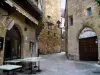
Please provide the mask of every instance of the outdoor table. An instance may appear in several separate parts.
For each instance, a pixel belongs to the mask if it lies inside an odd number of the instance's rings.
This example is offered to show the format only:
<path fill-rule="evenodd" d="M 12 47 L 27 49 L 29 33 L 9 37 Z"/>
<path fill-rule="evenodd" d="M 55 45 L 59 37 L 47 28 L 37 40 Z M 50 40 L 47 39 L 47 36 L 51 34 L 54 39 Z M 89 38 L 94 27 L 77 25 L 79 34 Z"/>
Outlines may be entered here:
<path fill-rule="evenodd" d="M 14 63 L 14 65 L 17 65 L 17 63 L 20 63 L 24 60 L 22 59 L 16 59 L 12 60 L 8 60 L 4 62 L 8 64 Z M 20 71 L 21 72 L 23 72 L 22 68 L 23 70 L 23 64 Z"/>
<path fill-rule="evenodd" d="M 21 62 L 23 60 L 21 59 L 16 59 L 12 60 L 8 60 L 4 62 L 8 64 L 9 63 L 14 63 L 16 66 L 16 64 Z"/>
<path fill-rule="evenodd" d="M 40 72 L 41 70 L 40 70 L 40 59 L 41 59 L 41 57 L 29 57 L 29 58 L 25 58 L 23 59 L 23 62 L 38 62 L 38 69 L 37 72 Z M 30 74 L 35 73 L 33 70 L 31 66 L 31 71 Z M 31 65 L 32 66 L 32 65 Z"/>
<path fill-rule="evenodd" d="M 9 65 L 2 65 L 0 66 L 0 70 L 4 70 L 7 71 L 7 75 L 17 75 L 15 72 L 15 70 L 21 68 L 23 66 L 15 65 L 11 65 L 7 64 Z M 12 74 L 9 74 L 10 71 L 12 71 Z"/>
<path fill-rule="evenodd" d="M 29 60 L 33 59 L 31 58 L 35 59 L 38 57 L 27 57 L 29 58 L 24 58 L 24 61 L 27 60 L 31 59 Z M 36 62 L 34 62 L 35 64 L 34 68 L 36 68 L 37 67 Z M 39 58 L 41 58 L 40 56 Z"/>
<path fill-rule="evenodd" d="M 38 64 L 37 68 L 38 68 L 37 72 L 38 72 L 42 71 L 40 69 L 40 65 L 41 57 L 27 57 L 29 58 L 17 59 L 5 61 L 5 63 L 14 63 L 16 66 L 16 63 L 23 62 L 33 62 L 31 63 L 36 62 L 34 63 L 38 62 Z M 32 72 L 33 68 L 32 70 L 32 64 L 31 67 L 31 74 Z M 22 70 L 19 72 L 24 72 Z M 33 73 L 35 73 L 34 71 Z M 36 66 L 36 65 L 35 64 L 35 66 Z M 22 66 L 22 68 L 23 68 L 23 67 Z"/>

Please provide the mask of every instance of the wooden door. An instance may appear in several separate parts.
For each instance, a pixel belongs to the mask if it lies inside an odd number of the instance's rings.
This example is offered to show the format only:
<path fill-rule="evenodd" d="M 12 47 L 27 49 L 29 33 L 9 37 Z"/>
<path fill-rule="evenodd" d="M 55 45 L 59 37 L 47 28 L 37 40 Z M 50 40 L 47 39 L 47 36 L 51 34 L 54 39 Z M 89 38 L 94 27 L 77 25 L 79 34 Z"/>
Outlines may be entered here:
<path fill-rule="evenodd" d="M 90 37 L 92 38 L 88 38 L 80 39 L 79 42 L 79 50 L 80 60 L 91 61 L 97 61 L 98 59 L 98 44 L 96 42 L 97 37 Z"/>

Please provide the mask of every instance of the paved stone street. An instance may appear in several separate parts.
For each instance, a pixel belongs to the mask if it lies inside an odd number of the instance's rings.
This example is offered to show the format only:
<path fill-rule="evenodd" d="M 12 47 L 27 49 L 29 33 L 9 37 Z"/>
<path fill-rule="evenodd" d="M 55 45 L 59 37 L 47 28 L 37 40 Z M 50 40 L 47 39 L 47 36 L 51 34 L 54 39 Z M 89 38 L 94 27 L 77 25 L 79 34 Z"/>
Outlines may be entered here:
<path fill-rule="evenodd" d="M 100 75 L 100 68 L 99 70 L 100 66 L 96 64 L 98 62 L 92 62 L 94 61 L 89 62 L 81 61 L 77 61 L 67 60 L 67 59 L 64 52 L 61 52 L 63 53 L 59 53 L 50 55 L 43 55 L 42 58 L 46 60 L 42 61 L 41 62 L 41 66 L 42 72 L 40 72 L 36 74 L 31 74 L 34 75 Z M 20 73 L 22 74 L 17 74 L 20 75 L 29 75 L 26 73 Z"/>
<path fill-rule="evenodd" d="M 61 53 L 49 55 L 47 55 L 41 56 L 46 60 L 41 62 L 41 66 L 42 72 L 40 73 L 35 74 L 37 75 L 100 75 L 98 67 L 100 67 L 95 63 L 97 62 L 87 62 L 75 61 L 67 60 L 67 59 L 64 52 Z"/>

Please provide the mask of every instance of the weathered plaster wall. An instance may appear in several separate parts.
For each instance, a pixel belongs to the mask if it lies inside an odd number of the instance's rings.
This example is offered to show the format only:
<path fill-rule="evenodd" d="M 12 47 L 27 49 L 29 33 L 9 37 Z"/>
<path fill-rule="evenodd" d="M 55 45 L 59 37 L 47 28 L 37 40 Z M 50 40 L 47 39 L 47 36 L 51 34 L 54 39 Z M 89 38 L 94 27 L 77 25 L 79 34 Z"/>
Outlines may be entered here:
<path fill-rule="evenodd" d="M 15 22 L 15 24 L 19 25 L 22 36 L 22 49 L 23 47 L 22 52 L 22 56 L 24 57 L 28 57 L 32 55 L 30 55 L 31 51 L 29 49 L 29 45 L 31 40 L 34 41 L 36 40 L 35 35 L 35 28 L 30 27 L 30 25 L 26 24 L 25 21 L 25 17 L 22 16 L 18 14 L 16 15 L 17 16 L 13 15 L 11 17 Z M 24 31 L 25 26 L 27 29 L 27 31 Z M 18 15 L 19 15 L 19 16 L 18 17 Z"/>
<path fill-rule="evenodd" d="M 73 26 L 68 26 L 68 44 L 66 50 L 68 50 L 69 58 L 72 59 L 79 60 L 79 35 L 82 29 L 86 27 L 90 27 L 90 28 L 94 29 L 94 30 L 96 33 L 98 37 L 98 41 L 100 41 L 100 30 L 99 25 L 100 27 L 100 23 L 99 19 L 100 21 L 99 12 L 98 10 L 100 9 L 97 5 L 95 1 L 96 0 L 68 0 L 68 16 L 73 15 Z M 87 13 L 87 8 L 88 8 L 91 7 L 92 9 L 92 16 L 88 16 Z M 100 61 L 100 42 L 98 42 L 98 50 L 99 54 L 98 52 L 99 56 L 98 58 Z M 66 22 L 65 25 L 67 25 Z M 67 22 L 67 19 L 66 20 Z M 67 33 L 67 30 L 66 31 Z"/>
<path fill-rule="evenodd" d="M 17 26 L 19 30 L 20 31 L 22 44 L 20 45 L 22 45 L 21 50 L 21 56 L 22 58 L 26 57 L 30 57 L 31 56 L 30 52 L 31 54 L 31 50 L 29 49 L 29 45 L 31 40 L 34 41 L 36 40 L 35 32 L 35 28 L 34 27 L 36 26 L 32 27 L 29 25 L 25 23 L 25 17 L 18 13 L 15 14 L 13 14 L 8 17 L 12 19 L 13 19 L 15 23 L 16 27 Z M 6 33 L 6 29 L 7 31 L 6 26 L 6 20 L 7 16 L 1 16 L 0 19 L 0 37 L 4 37 L 4 40 L 5 40 Z M 0 65 L 3 64 L 4 60 L 3 57 L 4 59 L 4 51 L 5 45 L 5 41 L 4 41 L 3 46 L 3 49 L 0 53 Z M 5 14 L 3 15 L 7 14 L 7 12 L 0 8 L 0 14 Z M 27 27 L 27 31 L 24 31 L 24 28 Z M 34 51 L 33 53 L 34 55 L 32 56 L 35 56 L 35 53 Z M 27 36 L 27 41 L 26 39 Z M 33 50 L 35 51 L 35 49 Z"/>

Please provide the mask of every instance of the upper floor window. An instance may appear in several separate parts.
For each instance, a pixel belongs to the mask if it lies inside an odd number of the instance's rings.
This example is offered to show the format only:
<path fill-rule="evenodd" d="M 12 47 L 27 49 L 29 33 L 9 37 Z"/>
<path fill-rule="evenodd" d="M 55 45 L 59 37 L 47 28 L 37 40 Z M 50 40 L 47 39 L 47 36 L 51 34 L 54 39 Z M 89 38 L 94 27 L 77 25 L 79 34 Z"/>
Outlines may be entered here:
<path fill-rule="evenodd" d="M 98 14 L 99 16 L 100 19 L 100 13 Z"/>
<path fill-rule="evenodd" d="M 38 2 L 38 0 L 34 0 L 37 2 Z"/>
<path fill-rule="evenodd" d="M 69 26 L 72 26 L 73 24 L 73 16 L 69 16 Z"/>
<path fill-rule="evenodd" d="M 90 16 L 92 15 L 92 11 L 90 6 L 88 9 L 87 7 L 87 15 Z"/>

